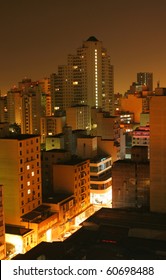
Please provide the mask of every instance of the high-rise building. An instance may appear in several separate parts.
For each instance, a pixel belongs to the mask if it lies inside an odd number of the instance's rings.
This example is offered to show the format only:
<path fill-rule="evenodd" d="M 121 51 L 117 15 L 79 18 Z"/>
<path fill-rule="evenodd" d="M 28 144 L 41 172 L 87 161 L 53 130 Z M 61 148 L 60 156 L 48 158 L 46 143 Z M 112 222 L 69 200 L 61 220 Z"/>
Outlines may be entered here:
<path fill-rule="evenodd" d="M 7 104 L 8 120 L 9 124 L 11 124 L 18 123 L 16 124 L 21 125 L 22 121 L 22 99 L 21 90 L 15 87 L 8 91 L 7 94 Z"/>
<path fill-rule="evenodd" d="M 149 91 L 153 91 L 153 73 L 149 72 L 141 72 L 137 73 L 137 81 L 140 85 L 144 85 L 147 86 Z"/>
<path fill-rule="evenodd" d="M 0 95 L 0 122 L 7 122 L 8 120 L 7 104 L 7 95 L 3 96 Z"/>
<path fill-rule="evenodd" d="M 66 123 L 73 128 L 72 129 L 72 130 L 81 129 L 85 129 L 89 131 L 90 131 L 91 127 L 91 125 L 89 121 L 90 119 L 90 110 L 89 106 L 81 105 L 77 105 L 79 106 L 75 106 L 67 108 L 66 109 Z"/>
<path fill-rule="evenodd" d="M 82 47 L 77 48 L 76 55 L 68 55 L 67 65 L 60 65 L 58 68 L 58 75 L 54 74 L 51 75 L 52 99 L 53 104 L 52 108 L 57 108 L 64 109 L 71 106 L 80 104 L 98 108 L 100 107 L 109 112 L 114 113 L 114 104 L 113 97 L 114 99 L 113 86 L 113 67 L 110 61 L 110 57 L 107 53 L 107 50 L 103 46 L 102 42 L 91 36 L 87 40 L 83 42 Z"/>
<path fill-rule="evenodd" d="M 42 203 L 41 180 L 40 145 L 40 137 L 36 135 L 26 135 L 22 134 L 9 137 L 0 138 L 0 144 L 1 148 L 0 157 L 0 175 L 1 182 L 4 186 L 4 203 L 5 223 L 19 225 L 21 224 L 21 216 L 31 211 L 36 208 Z"/>
<path fill-rule="evenodd" d="M 151 183 L 150 188 L 150 207 L 151 211 L 156 212 L 166 212 L 166 183 L 165 185 L 166 179 L 166 109 L 165 111 L 166 105 L 166 96 L 152 96 L 150 103 L 150 179 Z"/>
<path fill-rule="evenodd" d="M 51 108 L 51 99 L 50 84 L 50 78 L 44 78 L 40 80 L 39 79 L 39 83 L 42 89 L 42 94 L 43 92 L 46 96 L 46 116 L 51 116 L 52 113 Z"/>
<path fill-rule="evenodd" d="M 40 118 L 46 116 L 46 114 L 51 115 L 51 98 L 49 90 L 49 79 L 44 79 L 40 81 L 31 81 L 31 79 L 24 79 L 18 83 L 18 88 L 16 87 L 12 88 L 7 94 L 7 109 L 6 107 L 8 119 L 9 124 L 13 124 L 15 123 L 21 126 L 21 133 L 26 134 L 40 134 Z"/>
<path fill-rule="evenodd" d="M 36 82 L 37 83 L 33 84 L 22 92 L 22 115 L 21 132 L 24 134 L 40 134 L 40 118 L 45 116 L 46 114 L 46 93 L 42 93 L 42 87 Z"/>

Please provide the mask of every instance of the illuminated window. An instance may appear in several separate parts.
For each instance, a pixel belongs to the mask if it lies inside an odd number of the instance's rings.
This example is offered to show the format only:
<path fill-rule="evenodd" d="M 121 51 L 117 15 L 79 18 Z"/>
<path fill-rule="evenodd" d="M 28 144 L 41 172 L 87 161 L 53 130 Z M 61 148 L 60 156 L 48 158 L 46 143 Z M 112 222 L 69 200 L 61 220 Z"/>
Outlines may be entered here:
<path fill-rule="evenodd" d="M 78 85 L 78 81 L 74 81 L 73 84 L 74 85 Z"/>
<path fill-rule="evenodd" d="M 34 176 L 34 171 L 30 174 L 33 176 Z"/>
<path fill-rule="evenodd" d="M 30 186 L 30 181 L 28 181 L 27 184 L 27 186 Z"/>
<path fill-rule="evenodd" d="M 27 170 L 31 169 L 30 168 L 29 164 L 28 166 L 27 164 Z"/>
<path fill-rule="evenodd" d="M 29 190 L 28 188 L 27 194 L 30 194 L 31 192 L 30 188 Z"/>

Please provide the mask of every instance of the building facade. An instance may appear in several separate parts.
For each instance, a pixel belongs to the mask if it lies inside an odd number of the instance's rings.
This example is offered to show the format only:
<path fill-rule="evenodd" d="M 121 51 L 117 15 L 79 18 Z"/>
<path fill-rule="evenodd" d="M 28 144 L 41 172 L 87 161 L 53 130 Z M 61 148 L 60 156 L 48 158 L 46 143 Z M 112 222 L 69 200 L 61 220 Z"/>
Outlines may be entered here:
<path fill-rule="evenodd" d="M 166 162 L 166 140 L 165 142 L 166 136 L 166 96 L 155 96 L 151 98 L 150 107 L 150 177 L 151 181 L 150 192 L 150 205 L 151 211 L 156 212 L 166 212 L 166 187 L 165 183 L 166 179 L 166 168 L 165 170 Z"/>
<path fill-rule="evenodd" d="M 77 215 L 81 213 L 87 209 L 90 205 L 90 161 L 88 160 L 84 160 L 78 159 L 76 158 L 66 162 L 66 163 L 55 164 L 53 167 L 53 184 L 54 192 L 64 193 L 69 194 L 74 194 L 75 215 Z"/>
<path fill-rule="evenodd" d="M 147 86 L 148 90 L 149 91 L 153 91 L 153 73 L 149 72 L 141 72 L 137 73 L 137 81 L 139 84 Z"/>
<path fill-rule="evenodd" d="M 58 74 L 51 74 L 51 83 L 53 88 L 51 91 L 53 95 L 52 100 L 54 103 L 53 108 L 57 108 L 64 109 L 73 105 L 87 105 L 91 107 L 101 107 L 105 110 L 113 113 L 114 109 L 113 78 L 113 67 L 110 62 L 110 58 L 106 50 L 103 46 L 101 41 L 97 40 L 95 37 L 91 36 L 87 40 L 83 42 L 82 47 L 77 49 L 76 55 L 68 55 L 67 65 L 60 65 L 58 68 Z"/>
<path fill-rule="evenodd" d="M 32 135 L 19 135 L 17 136 L 1 138 L 0 141 L 1 150 L 0 157 L 0 161 L 1 183 L 5 186 L 4 197 L 4 207 L 5 219 L 6 223 L 10 224 L 21 225 L 21 216 L 29 212 L 40 205 L 42 203 L 41 180 L 41 170 L 40 147 L 40 137 Z"/>

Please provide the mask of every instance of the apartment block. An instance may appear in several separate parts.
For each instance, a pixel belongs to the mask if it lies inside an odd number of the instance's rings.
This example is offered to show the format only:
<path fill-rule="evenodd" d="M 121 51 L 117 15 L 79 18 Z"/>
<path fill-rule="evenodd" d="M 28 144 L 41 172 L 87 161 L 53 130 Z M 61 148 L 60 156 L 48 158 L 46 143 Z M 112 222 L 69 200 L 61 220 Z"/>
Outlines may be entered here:
<path fill-rule="evenodd" d="M 83 160 L 79 159 L 76 157 L 65 163 L 55 164 L 53 167 L 53 182 L 54 192 L 57 193 L 74 194 L 75 215 L 77 215 L 81 213 L 87 209 L 90 205 L 90 161 L 88 160 Z"/>
<path fill-rule="evenodd" d="M 41 118 L 40 119 L 41 124 L 40 122 L 41 128 L 40 126 L 41 138 L 41 143 L 45 143 L 47 135 L 48 136 L 55 135 L 63 132 L 63 126 L 64 128 L 66 121 L 66 117 L 64 116 L 60 117 L 50 116 L 46 116 Z"/>
<path fill-rule="evenodd" d="M 111 169 L 112 165 L 111 158 L 110 156 L 101 156 L 97 155 L 96 157 L 90 159 L 90 200 L 93 205 L 100 205 L 100 206 L 104 205 L 111 206 L 112 200 L 112 180 Z"/>
<path fill-rule="evenodd" d="M 75 106 L 71 106 L 73 107 L 66 108 L 66 121 L 68 125 L 72 127 L 72 130 L 82 129 L 86 129 L 86 130 L 90 131 L 91 127 L 90 116 L 90 108 L 89 106 L 81 105 L 77 105 Z"/>
<path fill-rule="evenodd" d="M 102 108 L 106 111 L 113 113 L 114 111 L 114 96 L 113 67 L 111 64 L 110 56 L 108 54 L 106 48 L 103 47 L 103 43 L 93 36 L 90 36 L 87 40 L 83 42 L 81 47 L 77 48 L 75 55 L 69 54 L 67 58 L 67 65 L 58 65 L 58 71 L 57 75 L 53 73 L 51 76 L 51 86 L 52 100 L 54 104 L 51 106 L 55 109 L 58 108 L 65 109 L 74 105 L 87 105 L 91 107 Z"/>
<path fill-rule="evenodd" d="M 57 163 L 66 161 L 70 159 L 70 153 L 67 151 L 63 149 L 53 149 L 46 151 L 42 151 L 42 162 L 41 160 L 42 167 L 42 191 L 44 196 L 48 196 L 52 194 L 53 192 L 53 165 Z"/>
<path fill-rule="evenodd" d="M 22 134 L 11 137 L 0 138 L 1 153 L 0 154 L 0 169 L 1 175 L 0 179 L 5 188 L 4 195 L 4 205 L 5 219 L 6 223 L 20 225 L 21 223 L 21 216 L 25 214 L 39 206 L 42 202 L 41 181 L 41 170 L 40 147 L 40 137 L 33 135 L 26 135 Z"/>

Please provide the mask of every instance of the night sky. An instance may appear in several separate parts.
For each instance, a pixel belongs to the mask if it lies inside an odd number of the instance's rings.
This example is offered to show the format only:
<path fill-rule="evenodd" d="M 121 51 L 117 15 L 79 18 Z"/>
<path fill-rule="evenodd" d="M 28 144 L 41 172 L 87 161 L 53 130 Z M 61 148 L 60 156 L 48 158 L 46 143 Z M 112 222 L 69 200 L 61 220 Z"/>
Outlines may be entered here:
<path fill-rule="evenodd" d="M 107 49 L 114 67 L 115 85 L 115 92 L 119 92 L 124 93 L 136 78 L 136 72 L 154 72 L 154 87 L 156 87 L 157 81 L 160 80 L 160 86 L 166 87 L 166 0 L 58 0 L 0 0 L 0 88 L 3 93 L 19 81 L 26 77 L 36 80 L 48 76 L 53 72 L 57 72 L 57 66 L 61 64 L 66 64 L 68 53 L 75 54 L 77 47 L 81 46 L 83 41 L 94 35 L 99 40 L 103 41 L 103 46 Z"/>

